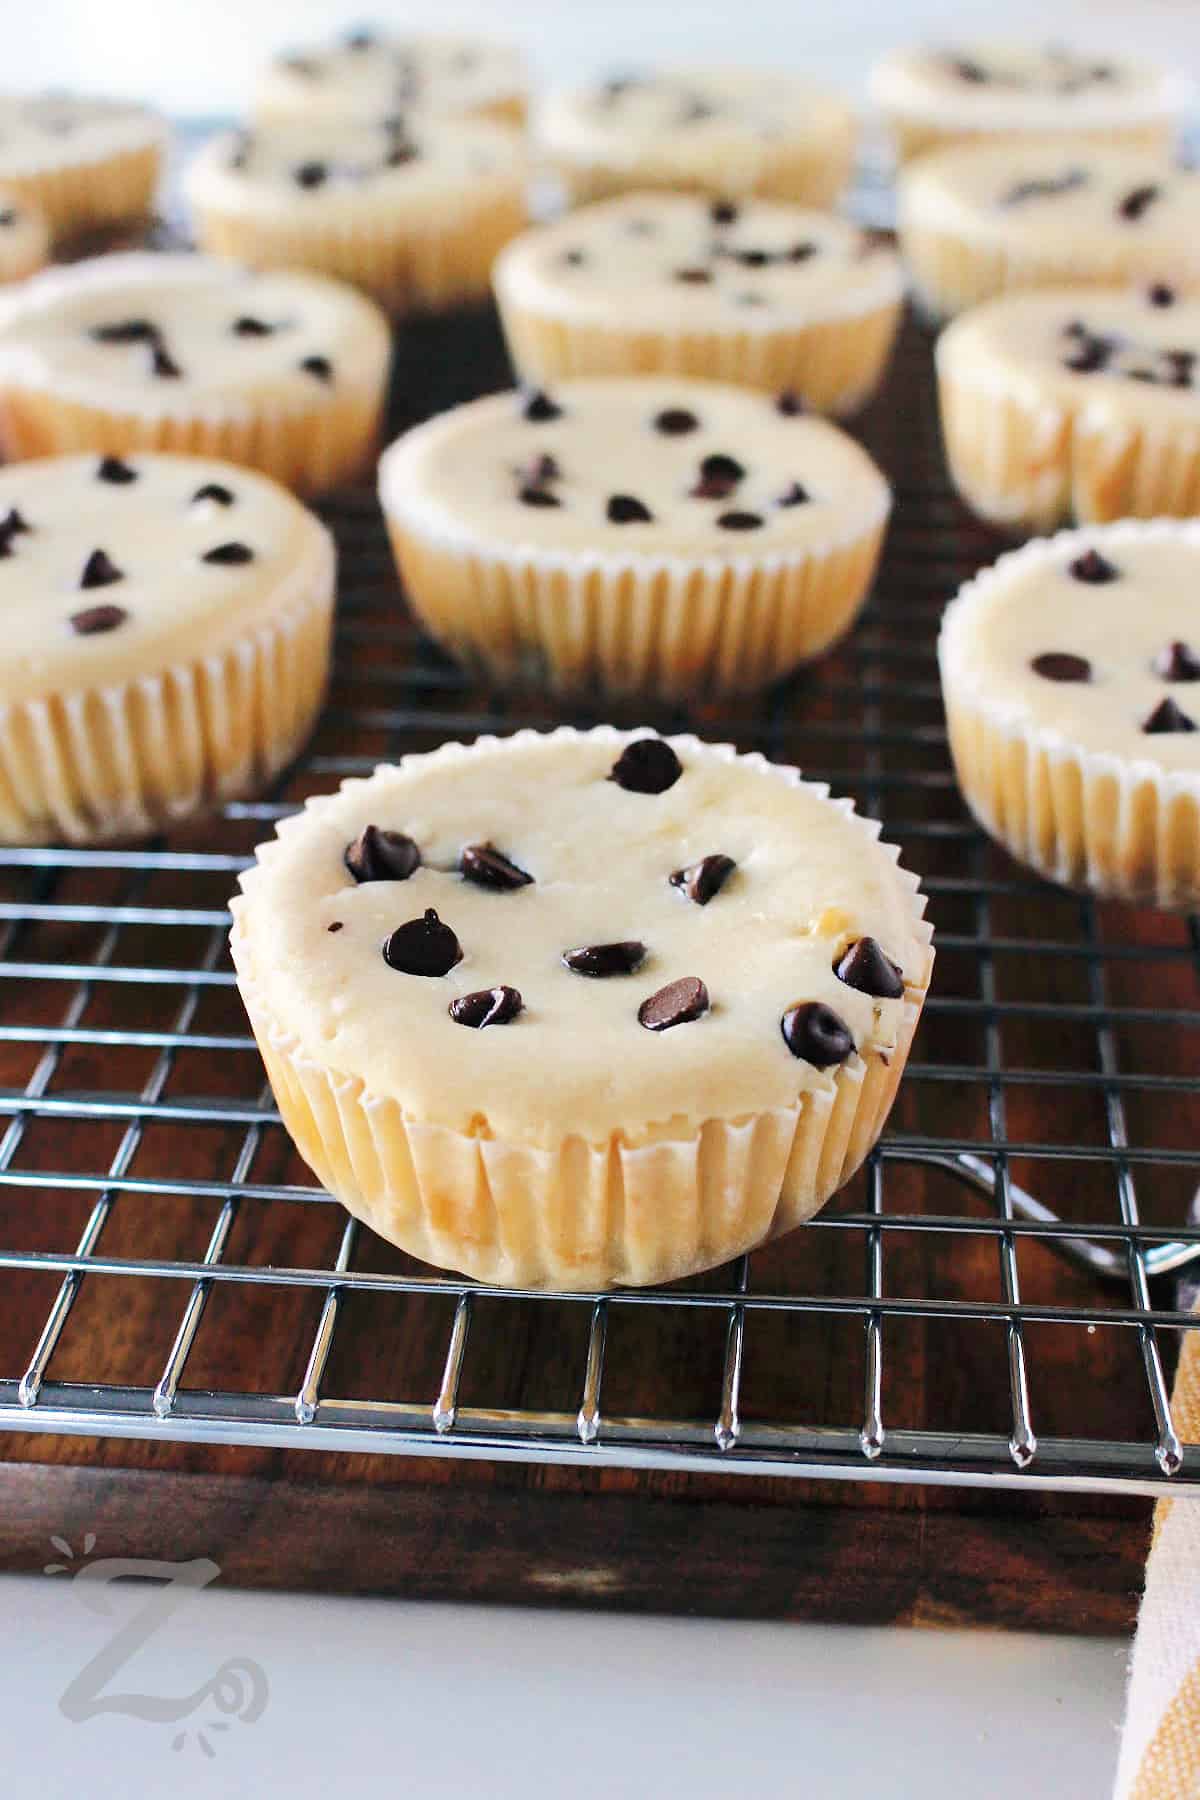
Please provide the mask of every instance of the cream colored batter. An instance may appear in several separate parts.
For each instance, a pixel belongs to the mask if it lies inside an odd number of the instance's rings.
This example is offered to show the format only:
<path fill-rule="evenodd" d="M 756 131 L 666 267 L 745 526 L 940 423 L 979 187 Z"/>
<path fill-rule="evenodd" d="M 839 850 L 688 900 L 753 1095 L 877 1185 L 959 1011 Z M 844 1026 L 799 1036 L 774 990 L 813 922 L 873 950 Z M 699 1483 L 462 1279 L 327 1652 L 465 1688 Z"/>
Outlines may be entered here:
<path fill-rule="evenodd" d="M 894 1044 L 906 1001 L 872 996 L 838 979 L 833 966 L 858 939 L 872 935 L 912 989 L 926 981 L 931 951 L 910 880 L 846 808 L 765 763 L 687 738 L 672 740 L 682 772 L 663 793 L 631 792 L 609 776 L 630 735 L 605 729 L 452 745 L 349 784 L 281 827 L 278 842 L 263 847 L 236 906 L 238 963 L 272 1017 L 321 1063 L 401 1101 L 408 1116 L 468 1132 L 479 1117 L 507 1141 L 555 1145 L 575 1133 L 594 1143 L 659 1124 L 684 1133 L 707 1118 L 730 1119 L 788 1105 L 836 1076 L 789 1052 L 780 1019 L 794 1005 L 817 1000 L 835 1010 L 860 1050 Z M 462 957 L 445 975 L 413 975 L 389 966 L 382 949 L 393 931 L 432 908 L 458 939 Z M 407 880 L 354 881 L 343 854 L 369 823 L 415 839 L 422 863 Z M 711 1006 L 698 1016 L 657 1031 L 639 1023 L 639 1010 L 660 988 L 688 976 L 704 982 Z M 565 950 L 618 940 L 640 940 L 646 953 L 636 972 L 598 979 L 574 973 L 561 961 Z M 524 1008 L 509 1022 L 471 1030 L 449 1016 L 453 1000 L 498 985 L 518 989 Z M 485 889 L 458 873 L 465 846 L 491 843 L 533 880 L 508 891 Z M 717 852 L 737 865 L 709 903 L 700 906 L 670 881 L 673 872 Z"/>
<path fill-rule="evenodd" d="M 1000 41 L 987 41 L 959 46 L 896 50 L 877 61 L 870 78 L 871 99 L 886 111 L 924 120 L 944 131 L 1085 131 L 1155 122 L 1179 111 L 1188 89 L 1174 74 L 1134 59 Z"/>

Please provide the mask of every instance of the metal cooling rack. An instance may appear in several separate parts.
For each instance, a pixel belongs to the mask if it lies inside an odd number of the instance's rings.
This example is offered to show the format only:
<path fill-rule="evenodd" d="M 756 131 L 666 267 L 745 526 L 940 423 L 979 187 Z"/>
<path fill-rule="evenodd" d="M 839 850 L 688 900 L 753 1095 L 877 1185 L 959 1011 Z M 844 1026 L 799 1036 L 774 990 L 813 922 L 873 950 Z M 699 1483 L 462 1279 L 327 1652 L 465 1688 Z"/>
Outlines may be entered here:
<path fill-rule="evenodd" d="M 1165 1277 L 1200 1248 L 1189 1202 L 1200 1171 L 1200 927 L 1060 894 L 1030 878 L 981 837 L 961 807 L 947 759 L 932 644 L 945 597 L 1000 545 L 958 507 L 945 482 L 934 421 L 928 342 L 909 326 L 887 391 L 860 426 L 897 488 L 898 506 L 878 590 L 851 640 L 819 669 L 736 711 L 638 711 L 662 730 L 687 725 L 801 765 L 876 814 L 924 878 L 939 936 L 939 969 L 895 1118 L 864 1173 L 805 1231 L 711 1276 L 666 1290 L 566 1296 L 487 1290 L 394 1256 L 336 1209 L 288 1153 L 232 984 L 223 901 L 256 840 L 308 793 L 404 750 L 559 717 L 537 698 L 502 699 L 475 686 L 415 634 L 402 612 L 372 495 L 352 494 L 327 510 L 343 552 L 336 676 L 329 707 L 306 760 L 268 795 L 143 849 L 0 849 L 0 1320 L 26 1319 L 0 1368 L 0 1427 L 23 1431 L 748 1473 L 1162 1492 L 1200 1482 L 1200 1445 L 1181 1445 L 1171 1419 L 1167 1371 L 1191 1304 Z M 578 1406 L 472 1402 L 472 1320 L 495 1307 L 571 1326 L 551 1353 Z M 492 325 L 478 320 L 413 328 L 401 345 L 396 424 L 506 381 Z M 300 1381 L 284 1390 L 222 1374 L 222 1307 L 278 1287 L 309 1298 L 314 1318 Z M 427 1385 L 401 1395 L 351 1394 L 338 1370 L 350 1310 L 369 1298 L 402 1337 L 405 1319 L 440 1319 Z M 164 1283 L 175 1335 L 144 1381 L 109 1378 L 104 1283 L 125 1294 Z M 849 1347 L 856 1373 L 823 1407 L 779 1384 L 798 1364 L 782 1350 L 748 1390 L 759 1335 L 827 1331 Z M 708 1400 L 678 1399 L 678 1332 L 698 1320 L 724 1335 Z M 330 1253 L 281 1262 L 254 1252 L 279 1210 L 329 1226 Z M 642 1379 L 640 1411 L 607 1404 L 618 1336 L 632 1319 Z M 1046 1332 L 1070 1338 L 1073 1379 L 1064 1409 L 1060 1377 L 1041 1378 L 1038 1344 Z M 967 1343 L 965 1393 L 952 1394 L 957 1343 Z"/>

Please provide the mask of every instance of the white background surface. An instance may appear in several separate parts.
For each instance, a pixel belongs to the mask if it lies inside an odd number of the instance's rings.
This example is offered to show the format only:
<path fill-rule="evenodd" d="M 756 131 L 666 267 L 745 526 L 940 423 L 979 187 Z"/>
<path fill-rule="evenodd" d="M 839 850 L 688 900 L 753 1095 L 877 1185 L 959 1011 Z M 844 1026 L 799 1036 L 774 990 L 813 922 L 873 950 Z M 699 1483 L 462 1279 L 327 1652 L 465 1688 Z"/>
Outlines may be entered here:
<path fill-rule="evenodd" d="M 180 1728 L 111 1715 L 71 1724 L 59 1711 L 59 1696 L 146 1591 L 122 1587 L 110 1621 L 87 1612 L 70 1577 L 9 1579 L 0 1588 L 0 1724 L 5 1748 L 0 1793 L 105 1800 L 107 1796 L 326 1795 L 356 1785 L 363 1794 L 530 1796 L 737 1795 L 754 1788 L 827 1800 L 869 1795 L 874 1800 L 1102 1800 L 1112 1779 L 1124 1670 L 1124 1644 L 972 1633 L 906 1633 L 480 1610 L 208 1591 L 191 1596 L 112 1686 L 163 1695 L 190 1693 L 229 1655 L 251 1656 L 266 1671 L 271 1693 L 261 1720 L 210 1735 L 214 1760 L 199 1749 L 194 1715 L 182 1750 L 170 1748 Z M 859 90 L 868 56 L 893 41 L 995 32 L 995 1 L 820 0 L 472 0 L 351 7 L 323 0 L 2 0 L 4 87 L 52 85 L 143 96 L 171 112 L 209 115 L 239 108 L 257 61 L 275 47 L 363 19 L 496 32 L 526 42 L 540 77 L 559 80 L 666 58 L 792 64 Z M 1200 69 L 1200 5 L 1194 0 L 1144 0 L 1136 7 L 1107 0 L 1008 0 L 1002 26 L 1099 50 L 1134 48 L 1163 55 L 1194 74 Z"/>

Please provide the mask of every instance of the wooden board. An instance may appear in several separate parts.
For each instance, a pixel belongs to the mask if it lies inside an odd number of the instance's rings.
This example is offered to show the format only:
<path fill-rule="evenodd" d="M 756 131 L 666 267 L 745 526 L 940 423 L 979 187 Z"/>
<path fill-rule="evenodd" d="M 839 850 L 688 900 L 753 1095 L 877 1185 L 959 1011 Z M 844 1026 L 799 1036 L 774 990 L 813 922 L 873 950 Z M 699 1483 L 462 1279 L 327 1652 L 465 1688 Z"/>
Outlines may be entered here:
<path fill-rule="evenodd" d="M 852 1621 L 973 1622 L 1091 1631 L 1124 1631 L 1132 1621 L 1147 1543 L 1148 1504 L 1075 1495 L 598 1470 L 30 1435 L 0 1436 L 0 1567 L 42 1567 L 52 1531 L 74 1540 L 93 1530 L 103 1554 L 215 1557 L 229 1583 Z M 695 726 L 797 760 L 879 807 L 912 866 L 943 880 L 933 907 L 942 942 L 935 993 L 951 1004 L 927 1012 L 893 1128 L 987 1142 L 989 1086 L 979 1003 L 985 939 L 999 999 L 1030 1009 L 1003 1014 L 1001 1054 L 1009 1070 L 1097 1069 L 1094 1022 L 1035 1010 L 1044 1001 L 1084 1006 L 1095 996 L 1080 948 L 1090 919 L 1076 898 L 1032 888 L 1000 853 L 969 836 L 947 770 L 929 648 L 940 598 L 999 546 L 945 496 L 930 405 L 928 347 L 911 333 L 888 390 L 864 421 L 863 434 L 897 485 L 900 503 L 875 606 L 846 648 L 753 713 L 697 708 Z M 497 705 L 414 639 L 399 606 L 370 495 L 335 508 L 344 554 L 343 635 L 336 686 L 314 747 L 318 756 L 379 755 L 472 733 Z M 997 1323 L 919 1318 L 886 1323 L 883 1410 L 888 1426 L 1008 1433 L 1011 1425 L 1005 1335 Z M 821 1427 L 861 1422 L 865 1347 L 858 1317 L 752 1315 L 747 1330 L 742 1416 Z M 1153 1421 L 1135 1332 L 1032 1324 L 1025 1332 L 1035 1428 L 1043 1434 L 1153 1441 Z M 576 1410 L 586 1350 L 587 1308 L 558 1300 L 505 1304 L 479 1297 L 459 1395 L 464 1406 Z M 114 1257 L 201 1258 L 220 1203 L 153 1192 L 154 1179 L 229 1179 L 244 1138 L 242 1127 L 149 1118 L 129 1165 L 152 1189 L 116 1199 L 100 1243 Z M 215 1287 L 184 1374 L 185 1390 L 289 1394 L 299 1387 L 320 1313 L 322 1291 L 242 1285 Z M 604 1411 L 713 1421 L 720 1393 L 724 1316 L 613 1308 Z M 83 1282 L 49 1369 L 49 1381 L 154 1387 L 189 1291 L 183 1283 L 93 1274 Z M 446 1352 L 453 1298 L 350 1294 L 343 1303 L 323 1393 L 433 1404 Z M 1184 922 L 1105 906 L 1092 928 L 1121 952 L 1103 963 L 1109 1003 L 1196 1010 L 1200 988 Z M 401 347 L 396 418 L 410 418 L 505 379 L 489 320 L 414 330 Z M 887 1234 L 884 1292 L 953 1301 L 1001 1298 L 996 1240 L 939 1233 Z M 0 869 L 4 898 L 220 908 L 231 885 L 225 873 L 64 871 L 51 893 L 38 871 Z M 333 1205 L 244 1202 L 224 1254 L 227 1263 L 332 1267 L 343 1219 Z M 865 1234 L 807 1230 L 753 1258 L 753 1286 L 821 1296 L 864 1292 Z M 1009 1137 L 1048 1144 L 1108 1142 L 1102 1088 L 1005 1085 Z M 90 1173 L 109 1167 L 127 1121 L 45 1114 L 26 1120 L 12 1168 Z M 73 1250 L 95 1193 L 0 1186 L 0 1247 Z M 154 1047 L 66 1044 L 50 1074 L 50 1096 L 136 1096 L 155 1069 Z M 1072 1220 L 1118 1219 L 1114 1174 L 1107 1165 L 1016 1157 L 1013 1174 Z M 0 1271 L 0 1379 L 22 1374 L 60 1282 L 50 1273 Z M 263 1075 L 254 1055 L 183 1048 L 172 1059 L 162 1098 L 256 1101 Z M 184 991 L 175 985 L 95 981 L 76 1023 L 98 1028 L 170 1029 Z M 1122 1299 L 1027 1238 L 1017 1245 L 1023 1299 L 1095 1307 Z M 104 925 L 63 919 L 23 924 L 2 946 L 9 960 L 87 964 L 104 948 Z M 1200 1144 L 1196 1098 L 1152 1087 L 1126 1095 L 1132 1143 Z M 195 966 L 213 936 L 207 927 L 123 926 L 111 955 L 118 966 Z M 888 1164 L 886 1210 L 938 1215 L 984 1210 L 945 1174 L 910 1164 Z M 1196 1043 L 1183 1026 L 1118 1024 L 1119 1066 L 1155 1074 L 1196 1068 Z M 0 985 L 0 1023 L 61 1026 L 76 986 L 28 976 Z M 1183 1220 L 1195 1172 L 1171 1166 L 1138 1175 L 1145 1217 Z M 255 1183 L 312 1183 L 282 1132 L 265 1129 L 250 1172 Z M 171 847 L 248 852 L 262 825 L 228 819 L 191 826 Z M 235 990 L 205 987 L 187 1029 L 245 1035 Z M 0 1085 L 19 1093 L 36 1073 L 43 1044 L 0 1043 Z M 406 1258 L 364 1233 L 354 1267 L 411 1271 Z M 501 712 L 512 723 L 554 722 L 553 705 L 524 698 Z M 300 770 L 284 787 L 291 800 L 337 777 Z M 845 1213 L 865 1209 L 861 1176 L 832 1205 Z"/>

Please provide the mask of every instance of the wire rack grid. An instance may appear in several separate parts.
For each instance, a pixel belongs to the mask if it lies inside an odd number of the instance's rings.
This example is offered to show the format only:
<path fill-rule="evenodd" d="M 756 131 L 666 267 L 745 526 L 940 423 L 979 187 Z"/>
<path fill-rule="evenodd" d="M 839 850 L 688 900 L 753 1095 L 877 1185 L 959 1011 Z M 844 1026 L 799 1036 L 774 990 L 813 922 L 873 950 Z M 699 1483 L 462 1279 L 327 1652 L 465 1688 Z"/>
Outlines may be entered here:
<path fill-rule="evenodd" d="M 309 754 L 271 792 L 144 848 L 0 850 L 0 1407 L 6 1430 L 775 1474 L 1020 1485 L 1150 1493 L 1200 1484 L 1200 1446 L 1180 1444 L 1171 1418 L 1167 1372 L 1191 1305 L 1166 1279 L 1200 1244 L 1190 1205 L 1200 1166 L 1200 931 L 1196 922 L 1101 905 L 1036 882 L 983 839 L 961 806 L 948 762 L 932 646 L 942 605 L 958 583 L 1001 547 L 953 500 L 940 462 L 926 337 L 907 326 L 886 392 L 856 427 L 892 477 L 898 504 L 876 593 L 856 630 L 832 658 L 749 707 L 639 710 L 629 721 L 716 735 L 801 766 L 873 812 L 923 876 L 940 942 L 937 978 L 890 1130 L 857 1179 L 806 1230 L 714 1274 L 664 1290 L 564 1297 L 478 1289 L 381 1246 L 317 1189 L 283 1134 L 238 1002 L 226 949 L 226 897 L 255 842 L 305 797 L 403 751 L 561 717 L 544 696 L 502 697 L 480 688 L 419 637 L 404 614 L 372 494 L 350 493 L 326 509 L 343 557 L 335 685 Z M 415 326 L 400 339 L 393 414 L 396 426 L 508 379 L 493 322 L 480 318 Z"/>

